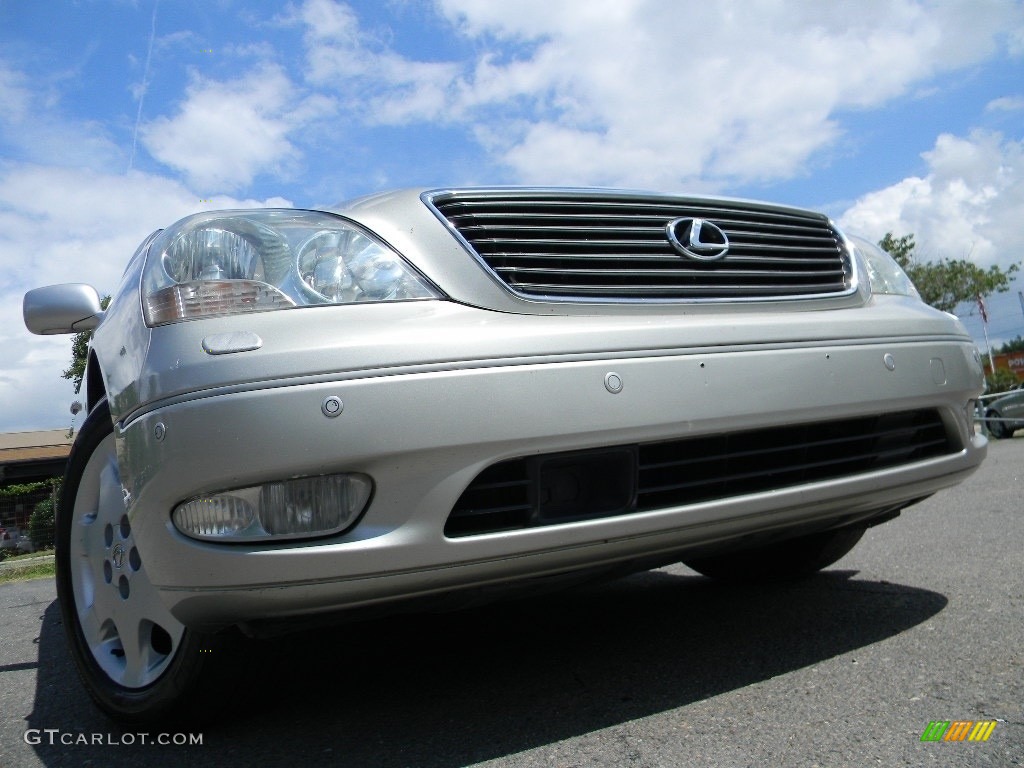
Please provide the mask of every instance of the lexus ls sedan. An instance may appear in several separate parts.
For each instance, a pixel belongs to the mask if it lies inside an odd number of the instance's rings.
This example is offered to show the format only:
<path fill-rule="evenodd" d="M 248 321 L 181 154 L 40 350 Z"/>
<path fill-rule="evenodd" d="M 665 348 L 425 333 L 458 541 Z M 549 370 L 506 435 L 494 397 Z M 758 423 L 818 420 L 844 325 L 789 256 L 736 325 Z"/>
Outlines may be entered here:
<path fill-rule="evenodd" d="M 976 347 L 957 319 L 925 305 L 895 262 L 871 243 L 843 234 L 824 214 L 758 202 L 606 190 L 476 188 L 391 191 L 322 210 L 263 209 L 199 212 L 149 236 L 135 252 L 106 311 L 90 285 L 64 284 L 32 290 L 24 298 L 24 321 L 34 334 L 94 331 L 84 383 L 88 415 L 73 446 L 57 516 L 57 586 L 70 648 L 88 692 L 106 714 L 132 723 L 172 716 L 198 700 L 218 643 L 437 600 L 456 600 L 682 562 L 708 577 L 738 580 L 784 579 L 808 575 L 839 560 L 871 526 L 971 474 L 985 457 L 986 442 L 971 425 L 984 377 Z"/>

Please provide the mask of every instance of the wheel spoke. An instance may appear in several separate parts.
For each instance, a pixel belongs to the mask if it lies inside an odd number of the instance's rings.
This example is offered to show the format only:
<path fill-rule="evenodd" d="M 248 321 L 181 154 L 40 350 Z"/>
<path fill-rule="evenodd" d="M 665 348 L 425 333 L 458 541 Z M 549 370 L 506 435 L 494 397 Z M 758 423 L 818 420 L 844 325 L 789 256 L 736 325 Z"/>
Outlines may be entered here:
<path fill-rule="evenodd" d="M 183 626 L 177 621 L 166 607 L 160 598 L 157 590 L 144 575 L 144 571 L 140 571 L 144 578 L 137 578 L 133 580 L 133 589 L 137 590 L 137 594 L 133 593 L 133 598 L 137 598 L 136 605 L 141 606 L 139 617 L 141 622 L 158 626 L 170 636 L 172 648 L 176 649 L 183 633 Z"/>
<path fill-rule="evenodd" d="M 119 519 L 124 512 L 124 498 L 116 461 L 116 455 L 112 449 L 107 456 L 101 473 L 97 512 L 97 520 L 103 523 L 116 524 Z"/>
<path fill-rule="evenodd" d="M 80 627 L 87 643 L 91 646 L 99 645 L 103 641 L 102 631 L 102 622 L 93 606 L 89 606 L 88 608 L 80 609 L 78 614 Z"/>
<path fill-rule="evenodd" d="M 124 671 L 121 683 L 127 687 L 140 687 L 147 682 L 148 662 L 148 651 L 149 647 L 148 638 L 142 638 L 143 628 L 133 617 L 124 622 L 124 626 L 119 626 L 119 635 L 124 655 Z"/>

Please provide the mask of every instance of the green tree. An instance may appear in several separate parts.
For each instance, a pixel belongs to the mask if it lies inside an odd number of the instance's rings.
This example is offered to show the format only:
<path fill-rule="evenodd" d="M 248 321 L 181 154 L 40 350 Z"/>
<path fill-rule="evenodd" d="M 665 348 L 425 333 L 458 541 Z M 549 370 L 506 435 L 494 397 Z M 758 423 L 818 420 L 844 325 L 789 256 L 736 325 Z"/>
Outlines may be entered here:
<path fill-rule="evenodd" d="M 1019 263 L 1011 264 L 1005 271 L 994 265 L 985 270 L 967 259 L 942 259 L 938 261 L 925 261 L 920 259 L 915 252 L 916 245 L 913 233 L 897 238 L 890 231 L 879 242 L 879 246 L 891 255 L 904 270 L 912 281 L 926 303 L 941 310 L 952 313 L 961 303 L 976 301 L 977 297 L 1008 291 L 1014 275 L 1019 269 Z"/>
<path fill-rule="evenodd" d="M 985 377 L 987 393 L 1000 393 L 1008 391 L 1015 385 L 1020 383 L 1015 373 L 1005 368 L 997 368 L 994 373 L 988 373 Z"/>
<path fill-rule="evenodd" d="M 55 527 L 54 500 L 50 498 L 39 502 L 35 506 L 29 520 L 29 536 L 36 549 L 50 548 L 54 545 Z"/>
<path fill-rule="evenodd" d="M 909 234 L 898 238 L 894 238 L 892 232 L 887 232 L 878 245 L 891 256 L 895 259 L 900 266 L 905 270 L 909 269 L 914 256 L 914 250 L 916 246 L 914 234 Z"/>
<path fill-rule="evenodd" d="M 70 366 L 62 373 L 62 377 L 73 381 L 76 394 L 80 390 L 86 367 L 88 355 L 89 344 L 93 335 L 93 331 L 83 331 L 74 336 L 72 342 L 72 358 Z M 100 300 L 101 308 L 106 310 L 111 300 L 111 296 L 107 295 Z"/>
<path fill-rule="evenodd" d="M 1006 354 L 1014 352 L 1020 352 L 1024 351 L 1024 337 L 1018 335 L 1017 337 L 1003 344 L 999 347 L 993 350 L 993 354 Z"/>

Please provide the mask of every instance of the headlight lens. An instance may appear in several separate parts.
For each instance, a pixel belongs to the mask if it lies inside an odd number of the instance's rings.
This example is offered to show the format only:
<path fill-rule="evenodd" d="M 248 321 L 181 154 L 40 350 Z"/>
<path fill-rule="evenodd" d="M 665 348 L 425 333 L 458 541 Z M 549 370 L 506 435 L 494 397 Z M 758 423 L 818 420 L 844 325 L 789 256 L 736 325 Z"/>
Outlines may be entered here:
<path fill-rule="evenodd" d="M 920 299 L 920 295 L 907 275 L 895 260 L 887 253 L 873 243 L 863 238 L 856 236 L 847 236 L 862 257 L 867 269 L 872 293 L 909 296 Z"/>
<path fill-rule="evenodd" d="M 147 323 L 152 326 L 209 316 L 314 305 L 429 299 L 442 297 L 409 263 L 370 233 L 337 216 L 319 212 L 287 210 L 246 210 L 205 213 L 187 217 L 159 235 L 151 245 L 143 277 L 144 309 Z"/>

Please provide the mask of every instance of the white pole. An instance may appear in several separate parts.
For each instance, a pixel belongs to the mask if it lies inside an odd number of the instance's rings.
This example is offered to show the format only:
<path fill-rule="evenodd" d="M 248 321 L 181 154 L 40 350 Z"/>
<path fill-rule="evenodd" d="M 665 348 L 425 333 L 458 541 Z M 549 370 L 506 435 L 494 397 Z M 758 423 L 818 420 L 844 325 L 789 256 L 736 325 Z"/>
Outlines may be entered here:
<path fill-rule="evenodd" d="M 986 344 L 986 349 L 990 366 L 990 374 L 994 376 L 995 374 L 995 369 L 987 327 L 987 321 L 983 325 L 984 333 Z"/>

